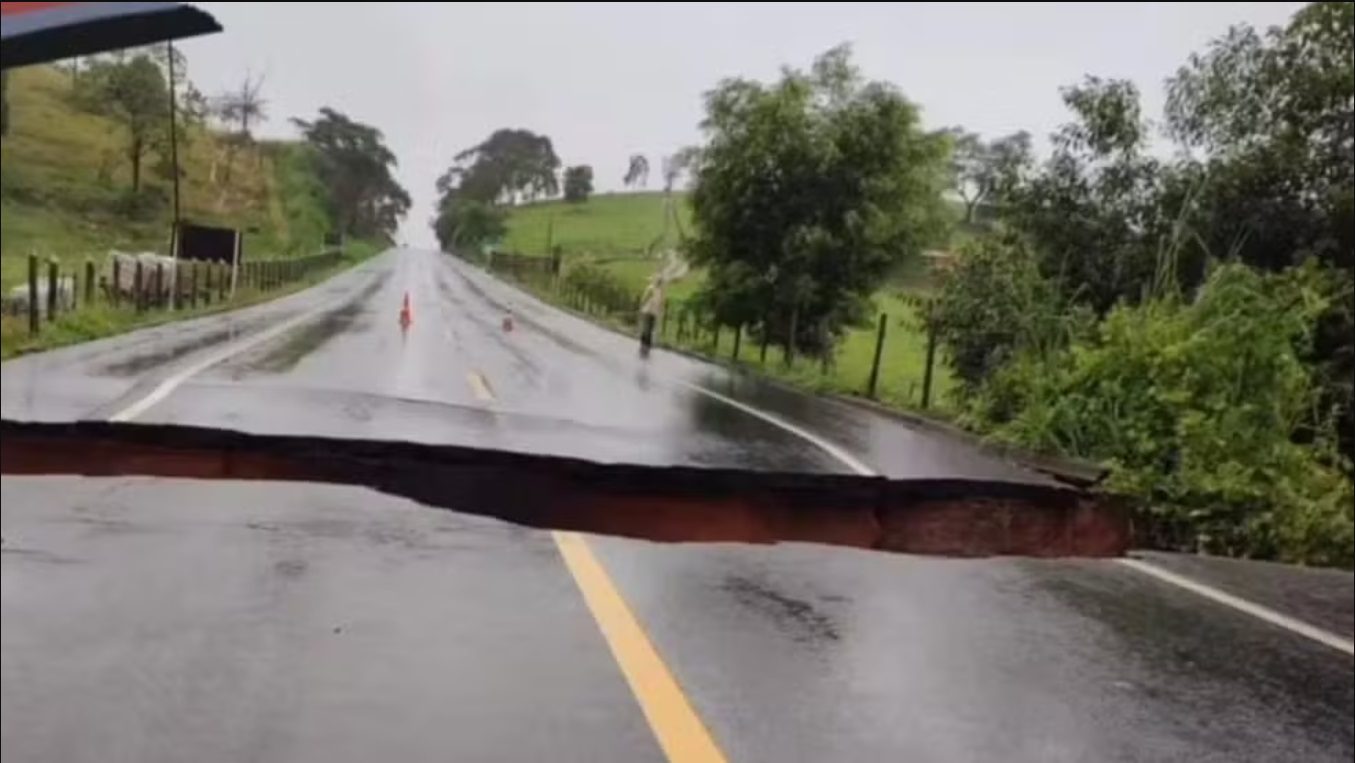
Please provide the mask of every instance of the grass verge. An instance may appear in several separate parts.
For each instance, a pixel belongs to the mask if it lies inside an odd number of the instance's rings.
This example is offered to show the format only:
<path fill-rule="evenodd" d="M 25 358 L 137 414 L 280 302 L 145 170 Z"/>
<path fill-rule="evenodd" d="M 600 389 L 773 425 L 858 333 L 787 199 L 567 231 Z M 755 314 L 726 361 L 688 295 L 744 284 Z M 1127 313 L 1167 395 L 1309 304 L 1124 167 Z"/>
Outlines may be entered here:
<path fill-rule="evenodd" d="M 953 413 L 952 394 L 956 383 L 938 350 L 934 363 L 930 404 L 924 408 L 922 401 L 926 362 L 926 333 L 916 307 L 899 294 L 881 291 L 875 298 L 878 309 L 870 325 L 850 330 L 837 347 L 832 360 L 826 365 L 819 358 L 795 357 L 788 364 L 781 347 L 768 346 L 765 359 L 755 339 L 741 336 L 738 358 L 734 358 L 735 332 L 726 327 L 717 332 L 693 330 L 691 318 L 687 319 L 685 332 L 678 329 L 683 320 L 681 307 L 672 307 L 658 329 L 656 340 L 662 346 L 759 373 L 814 393 L 831 393 L 861 397 L 865 395 L 875 349 L 878 314 L 887 315 L 875 400 L 890 407 L 949 419 Z M 527 281 L 513 282 L 549 303 L 568 309 L 594 322 L 626 334 L 639 335 L 632 316 L 602 312 L 584 312 L 567 303 L 560 291 Z M 506 280 L 509 274 L 495 273 Z M 670 305 L 679 303 L 670 297 Z"/>
<path fill-rule="evenodd" d="M 58 316 L 55 321 L 45 323 L 37 335 L 29 335 L 26 316 L 0 316 L 0 360 L 21 355 L 69 345 L 163 324 L 242 308 L 279 298 L 299 291 L 356 265 L 381 251 L 384 247 L 373 242 L 357 241 L 349 244 L 342 259 L 336 265 L 270 290 L 251 287 L 237 290 L 232 299 L 198 307 L 138 312 L 128 304 L 113 305 L 99 298 L 91 305 L 82 305 L 76 310 Z"/>

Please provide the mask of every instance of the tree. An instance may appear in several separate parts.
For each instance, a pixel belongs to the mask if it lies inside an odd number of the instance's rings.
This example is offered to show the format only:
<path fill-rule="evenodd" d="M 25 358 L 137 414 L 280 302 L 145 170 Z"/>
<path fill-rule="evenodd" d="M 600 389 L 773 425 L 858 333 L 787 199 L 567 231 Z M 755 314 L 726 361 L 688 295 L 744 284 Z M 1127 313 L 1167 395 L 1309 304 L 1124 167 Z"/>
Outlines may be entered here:
<path fill-rule="evenodd" d="M 244 143 L 253 139 L 250 128 L 252 122 L 256 123 L 266 119 L 266 100 L 261 97 L 261 90 L 265 79 L 261 76 L 255 80 L 248 72 L 238 89 L 221 93 L 217 98 L 217 111 L 223 121 L 232 124 L 238 124 L 238 134 Z"/>
<path fill-rule="evenodd" d="M 395 156 L 385 145 L 381 131 L 327 107 L 320 109 L 319 117 L 312 121 L 292 119 L 315 152 L 318 173 L 329 194 L 332 215 L 343 233 L 359 236 L 393 236 L 401 219 L 411 204 L 408 194 L 394 179 L 392 170 L 397 164 Z"/>
<path fill-rule="evenodd" d="M 1306 6 L 1285 26 L 1259 33 L 1247 26 L 1233 27 L 1202 54 L 1194 54 L 1168 83 L 1167 123 L 1174 138 L 1203 157 L 1188 166 L 1202 188 L 1189 220 L 1191 228 L 1215 255 L 1228 254 L 1269 271 L 1288 267 L 1312 255 L 1337 269 L 1346 288 L 1320 320 L 1313 352 L 1325 378 L 1323 408 L 1336 412 L 1344 454 L 1355 457 L 1355 292 L 1352 288 L 1355 250 L 1355 4 L 1323 1 Z"/>
<path fill-rule="evenodd" d="M 687 247 L 694 262 L 708 269 L 701 297 L 725 325 L 747 325 L 793 349 L 825 350 L 847 325 L 863 320 L 869 298 L 891 266 L 937 242 L 946 225 L 941 196 L 946 180 L 946 139 L 921 130 L 918 109 L 888 83 L 863 81 L 845 45 L 819 56 L 809 72 L 787 69 L 776 83 L 766 84 L 740 79 L 725 80 L 707 95 L 704 127 L 708 140 L 696 159 L 692 206 L 697 228 Z"/>
<path fill-rule="evenodd" d="M 500 238 L 504 232 L 504 215 L 499 205 L 514 203 L 518 200 L 554 195 L 560 190 L 556 174 L 560 164 L 549 138 L 525 130 L 499 129 L 484 141 L 457 154 L 452 165 L 436 181 L 435 187 L 439 195 L 438 214 L 431 223 L 443 248 L 449 251 L 456 246 L 474 245 Z M 587 177 L 591 191 L 591 168 Z"/>
<path fill-rule="evenodd" d="M 453 253 L 460 247 L 475 247 L 501 239 L 506 233 L 506 215 L 500 207 L 473 199 L 460 199 L 453 197 L 440 211 L 434 222 L 434 229 L 442 249 Z"/>
<path fill-rule="evenodd" d="M 1205 253 L 1178 225 L 1181 209 L 1191 196 L 1193 184 L 1188 176 L 1173 173 L 1144 151 L 1148 128 L 1141 114 L 1137 87 L 1127 81 L 1086 77 L 1081 84 L 1063 89 L 1063 100 L 1077 118 L 1053 134 L 1053 156 L 1036 172 L 999 190 L 1006 225 L 1022 234 L 1039 255 L 1041 273 L 1057 282 L 1070 302 L 1087 305 L 1103 315 L 1119 300 L 1138 301 L 1157 283 L 1165 265 L 1186 285 L 1198 283 L 1203 274 Z"/>
<path fill-rule="evenodd" d="M 168 120 L 168 86 L 160 68 L 149 56 L 142 54 L 124 61 L 101 64 L 96 84 L 97 92 L 96 98 L 102 112 L 119 122 L 127 131 L 126 155 L 130 164 L 133 192 L 140 191 L 142 159 L 163 140 Z"/>
<path fill-rule="evenodd" d="M 1021 351 L 1036 352 L 1061 343 L 1077 320 L 1066 308 L 1056 285 L 1040 273 L 1039 262 L 1030 247 L 1016 235 L 1008 233 L 982 236 L 966 244 L 947 273 L 927 319 L 948 350 L 946 358 L 967 395 L 974 393 L 987 378 Z"/>
<path fill-rule="evenodd" d="M 670 155 L 663 157 L 661 169 L 664 182 L 664 194 L 671 194 L 678 180 L 684 173 L 689 172 L 695 167 L 700 155 L 700 148 L 693 146 L 685 146 Z"/>
<path fill-rule="evenodd" d="M 638 186 L 643 188 L 647 183 L 649 172 L 649 164 L 647 158 L 642 154 L 634 154 L 630 157 L 627 171 L 623 179 L 623 182 L 626 187 Z"/>
<path fill-rule="evenodd" d="M 966 209 L 964 221 L 973 224 L 977 206 L 997 193 L 1006 184 L 1017 182 L 1021 173 L 1029 164 L 1031 156 L 1031 138 L 1029 132 L 1021 131 L 986 143 L 978 134 L 956 127 L 945 131 L 952 139 L 951 168 L 953 189 L 965 203 Z"/>
<path fill-rule="evenodd" d="M 561 164 L 549 138 L 525 130 L 499 129 L 483 142 L 457 154 L 452 165 L 436 182 L 437 191 L 444 198 L 454 190 L 461 195 L 488 203 L 515 203 L 519 200 L 555 195 L 560 190 L 556 174 Z"/>
<path fill-rule="evenodd" d="M 576 203 L 583 203 L 592 192 L 593 169 L 588 165 L 577 165 L 566 169 L 564 175 L 564 197 L 567 202 Z"/>

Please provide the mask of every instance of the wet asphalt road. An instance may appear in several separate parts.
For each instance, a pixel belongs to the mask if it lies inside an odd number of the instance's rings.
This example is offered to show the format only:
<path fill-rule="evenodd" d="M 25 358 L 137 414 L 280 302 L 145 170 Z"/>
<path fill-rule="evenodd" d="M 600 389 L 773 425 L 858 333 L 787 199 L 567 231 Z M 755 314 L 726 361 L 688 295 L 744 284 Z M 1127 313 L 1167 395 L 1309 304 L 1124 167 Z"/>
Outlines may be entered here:
<path fill-rule="evenodd" d="M 0 752 L 9 761 L 662 760 L 660 745 L 549 534 L 347 488 L 138 479 L 6 478 L 0 485 L 3 524 Z M 587 541 L 721 750 L 734 761 L 1350 760 L 1355 751 L 1350 657 L 1112 562 L 927 559 L 807 545 L 661 544 L 595 536 Z M 856 408 L 801 396 L 665 352 L 638 359 L 633 342 L 548 308 L 466 266 L 432 253 L 400 251 L 278 303 L 13 361 L 0 366 L 0 403 L 7 418 L 56 420 L 114 415 L 168 380 L 218 357 L 136 419 L 280 432 L 453 442 L 629 462 L 844 471 L 848 466 L 811 442 L 708 393 L 771 412 L 888 475 L 1043 479 L 1015 466 Z M 1156 562 L 1350 637 L 1350 574 L 1159 556 Z M 295 329 L 226 358 L 231 342 L 294 318 Z M 411 295 L 415 324 L 403 334 L 395 318 L 404 293 Z"/>

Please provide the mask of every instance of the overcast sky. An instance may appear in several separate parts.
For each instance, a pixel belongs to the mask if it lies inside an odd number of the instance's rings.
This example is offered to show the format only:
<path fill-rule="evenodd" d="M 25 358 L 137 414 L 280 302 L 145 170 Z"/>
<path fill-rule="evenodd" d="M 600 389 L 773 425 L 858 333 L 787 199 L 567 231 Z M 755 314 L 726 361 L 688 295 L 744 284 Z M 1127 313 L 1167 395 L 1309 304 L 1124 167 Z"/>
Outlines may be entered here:
<path fill-rule="evenodd" d="M 209 96 L 238 83 L 247 72 L 264 75 L 269 118 L 260 133 L 276 137 L 296 135 L 288 118 L 311 115 L 326 104 L 381 129 L 399 160 L 398 177 L 415 201 L 400 235 L 412 244 L 432 245 L 433 182 L 456 154 L 501 127 L 526 128 L 549 136 L 564 164 L 591 163 L 598 190 L 618 189 L 630 153 L 648 153 L 657 175 L 658 155 L 700 140 L 701 94 L 727 75 L 773 79 L 781 65 L 807 66 L 815 55 L 841 42 L 850 42 L 866 77 L 891 81 L 922 108 L 927 127 L 958 124 L 991 137 L 1023 128 L 1043 137 L 1066 118 L 1057 90 L 1087 73 L 1132 79 L 1140 86 L 1149 116 L 1161 115 L 1163 80 L 1189 55 L 1238 21 L 1260 26 L 1284 23 L 1300 3 L 1242 3 L 1107 5 L 872 4 L 574 5 L 317 3 L 200 3 L 224 25 L 225 33 L 182 42 L 193 81 Z"/>

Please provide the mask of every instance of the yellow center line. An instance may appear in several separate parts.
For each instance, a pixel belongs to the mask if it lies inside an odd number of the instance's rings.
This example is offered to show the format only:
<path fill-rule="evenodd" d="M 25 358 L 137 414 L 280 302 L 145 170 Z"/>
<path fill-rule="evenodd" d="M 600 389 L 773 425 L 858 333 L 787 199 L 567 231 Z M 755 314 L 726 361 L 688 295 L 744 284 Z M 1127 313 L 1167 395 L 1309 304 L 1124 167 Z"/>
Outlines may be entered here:
<path fill-rule="evenodd" d="M 725 763 L 726 759 L 609 576 L 582 536 L 573 532 L 552 531 L 552 535 L 558 548 L 641 708 L 669 763 Z"/>
<path fill-rule="evenodd" d="M 468 371 L 466 375 L 468 383 L 477 399 L 484 401 L 493 401 L 495 398 L 486 378 L 478 371 Z"/>

